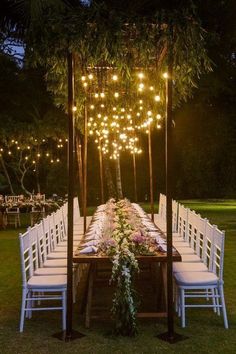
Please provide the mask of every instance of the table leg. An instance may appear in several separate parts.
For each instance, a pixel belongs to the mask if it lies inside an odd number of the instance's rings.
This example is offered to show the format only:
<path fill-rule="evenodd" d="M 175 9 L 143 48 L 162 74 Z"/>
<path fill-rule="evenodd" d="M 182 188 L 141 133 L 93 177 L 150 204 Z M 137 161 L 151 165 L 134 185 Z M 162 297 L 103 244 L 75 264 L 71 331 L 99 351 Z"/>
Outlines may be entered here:
<path fill-rule="evenodd" d="M 92 263 L 90 266 L 89 273 L 88 288 L 87 299 L 86 310 L 85 327 L 87 328 L 91 327 L 90 326 L 91 311 L 92 301 L 93 285 L 94 275 L 95 267 Z"/>
<path fill-rule="evenodd" d="M 163 285 L 164 299 L 165 308 L 167 309 L 167 263 L 165 262 L 161 262 L 161 269 Z"/>

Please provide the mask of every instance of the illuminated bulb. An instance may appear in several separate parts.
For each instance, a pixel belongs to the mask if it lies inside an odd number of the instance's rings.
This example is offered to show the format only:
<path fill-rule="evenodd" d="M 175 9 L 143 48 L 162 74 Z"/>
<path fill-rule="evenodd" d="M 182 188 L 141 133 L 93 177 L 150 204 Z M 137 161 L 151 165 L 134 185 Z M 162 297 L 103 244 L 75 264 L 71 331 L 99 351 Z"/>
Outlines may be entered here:
<path fill-rule="evenodd" d="M 157 129 L 161 129 L 161 125 L 159 124 L 157 124 Z"/>
<path fill-rule="evenodd" d="M 81 78 L 82 81 L 85 81 L 86 79 L 85 75 L 84 77 L 83 75 Z"/>
<path fill-rule="evenodd" d="M 93 135 L 93 131 L 91 129 L 89 132 L 90 135 Z"/>
<path fill-rule="evenodd" d="M 138 108 L 141 110 L 143 110 L 143 107 L 141 106 Z"/>
<path fill-rule="evenodd" d="M 46 153 L 46 156 L 49 157 L 49 153 Z"/>
<path fill-rule="evenodd" d="M 94 98 L 96 98 L 100 97 L 99 96 L 98 92 L 97 94 L 96 92 L 94 96 L 96 97 Z"/>
<path fill-rule="evenodd" d="M 117 81 L 118 80 L 118 76 L 117 75 L 113 75 L 112 78 L 113 81 Z"/>
<path fill-rule="evenodd" d="M 163 75 L 163 76 L 166 80 L 168 77 L 168 73 L 166 71 Z"/>
<path fill-rule="evenodd" d="M 114 97 L 118 98 L 119 97 L 119 93 L 117 92 L 115 92 L 114 95 Z"/>
<path fill-rule="evenodd" d="M 11 155 L 12 154 L 11 151 L 8 151 L 8 154 Z"/>
<path fill-rule="evenodd" d="M 149 130 L 146 130 L 147 135 L 149 132 Z"/>
<path fill-rule="evenodd" d="M 153 91 L 154 90 L 153 86 L 150 86 L 150 91 Z"/>
<path fill-rule="evenodd" d="M 83 84 L 84 87 L 87 87 L 88 85 L 87 81 L 86 83 L 85 81 Z"/>
<path fill-rule="evenodd" d="M 16 141 L 14 140 L 10 141 L 13 143 Z"/>
<path fill-rule="evenodd" d="M 89 121 L 91 121 L 92 123 L 93 119 L 92 116 L 91 118 L 90 116 Z"/>
<path fill-rule="evenodd" d="M 20 147 L 18 145 L 17 150 L 20 150 Z"/>
<path fill-rule="evenodd" d="M 1 148 L 0 151 L 3 152 L 3 148 Z"/>
<path fill-rule="evenodd" d="M 100 107 L 103 108 L 105 107 L 104 104 L 101 104 Z"/>
<path fill-rule="evenodd" d="M 65 139 L 66 142 L 68 142 L 68 139 Z"/>
<path fill-rule="evenodd" d="M 54 163 L 54 160 L 52 158 L 50 162 L 53 163 Z"/>
<path fill-rule="evenodd" d="M 38 152 L 37 157 L 40 157 L 42 155 L 39 153 Z"/>
<path fill-rule="evenodd" d="M 157 114 L 156 117 L 158 120 L 161 119 L 161 115 L 159 114 Z"/>
<path fill-rule="evenodd" d="M 139 100 L 139 103 L 142 104 L 143 102 L 143 100 Z"/>
<path fill-rule="evenodd" d="M 116 111 L 116 107 L 113 107 L 113 111 Z"/>
<path fill-rule="evenodd" d="M 144 78 L 144 74 L 140 72 L 139 74 L 138 72 L 138 75 L 139 79 L 143 79 Z"/>
<path fill-rule="evenodd" d="M 87 126 L 88 124 L 89 128 L 91 126 L 91 122 L 88 122 Z"/>
<path fill-rule="evenodd" d="M 151 110 L 150 112 L 149 110 L 147 113 L 148 116 L 151 116 L 152 114 Z"/>
<path fill-rule="evenodd" d="M 105 97 L 105 93 L 103 92 L 99 95 L 103 98 Z"/>
<path fill-rule="evenodd" d="M 34 164 L 37 162 L 34 160 L 31 162 Z"/>
<path fill-rule="evenodd" d="M 142 83 L 140 83 L 139 86 L 140 89 L 143 89 L 144 88 L 144 84 Z"/>
<path fill-rule="evenodd" d="M 90 105 L 90 109 L 93 110 L 94 109 L 94 105 Z"/>
<path fill-rule="evenodd" d="M 101 118 L 101 114 L 96 115 L 99 117 L 97 118 Z"/>
<path fill-rule="evenodd" d="M 104 121 L 107 121 L 108 117 L 106 115 L 104 118 Z"/>
<path fill-rule="evenodd" d="M 25 160 L 28 160 L 28 156 L 25 156 Z"/>
<path fill-rule="evenodd" d="M 59 162 L 60 162 L 60 159 L 58 157 L 56 161 Z"/>
<path fill-rule="evenodd" d="M 139 117 L 140 115 L 139 111 L 136 115 Z"/>
<path fill-rule="evenodd" d="M 77 111 L 77 107 L 75 106 L 74 105 L 72 109 L 74 112 Z"/>
<path fill-rule="evenodd" d="M 93 79 L 93 75 L 91 74 L 88 75 L 89 80 L 92 80 Z"/>
<path fill-rule="evenodd" d="M 158 95 L 157 94 L 154 98 L 156 102 L 159 102 L 160 100 L 160 96 Z"/>
<path fill-rule="evenodd" d="M 95 139 L 95 143 L 98 143 L 98 139 Z"/>

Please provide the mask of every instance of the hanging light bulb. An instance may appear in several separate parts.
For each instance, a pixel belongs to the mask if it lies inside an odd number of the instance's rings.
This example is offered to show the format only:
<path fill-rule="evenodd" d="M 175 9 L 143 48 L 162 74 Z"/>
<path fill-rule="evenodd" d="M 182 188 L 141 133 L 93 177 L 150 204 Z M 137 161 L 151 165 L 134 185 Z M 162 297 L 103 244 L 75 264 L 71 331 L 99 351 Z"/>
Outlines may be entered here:
<path fill-rule="evenodd" d="M 85 81 L 86 79 L 85 75 L 84 77 L 83 75 L 81 78 L 82 81 Z"/>
<path fill-rule="evenodd" d="M 118 76 L 117 75 L 113 75 L 112 78 L 113 81 L 117 81 L 118 80 Z"/>
<path fill-rule="evenodd" d="M 75 113 L 77 111 L 77 107 L 75 106 L 74 105 L 72 109 Z"/>
<path fill-rule="evenodd" d="M 154 98 L 156 102 L 159 102 L 160 100 L 160 96 L 158 95 L 157 94 Z"/>
<path fill-rule="evenodd" d="M 93 79 L 93 75 L 91 74 L 88 75 L 89 80 L 92 80 Z"/>
<path fill-rule="evenodd" d="M 114 97 L 118 98 L 119 97 L 119 93 L 117 92 L 115 92 L 114 95 Z"/>
<path fill-rule="evenodd" d="M 161 119 L 161 115 L 159 114 L 157 114 L 156 117 L 159 121 Z"/>
<path fill-rule="evenodd" d="M 141 71 L 139 74 L 138 72 L 138 77 L 139 79 L 143 79 L 144 77 L 144 75 Z"/>
<path fill-rule="evenodd" d="M 163 72 L 163 76 L 166 80 L 168 77 L 168 73 L 166 71 L 164 74 Z"/>

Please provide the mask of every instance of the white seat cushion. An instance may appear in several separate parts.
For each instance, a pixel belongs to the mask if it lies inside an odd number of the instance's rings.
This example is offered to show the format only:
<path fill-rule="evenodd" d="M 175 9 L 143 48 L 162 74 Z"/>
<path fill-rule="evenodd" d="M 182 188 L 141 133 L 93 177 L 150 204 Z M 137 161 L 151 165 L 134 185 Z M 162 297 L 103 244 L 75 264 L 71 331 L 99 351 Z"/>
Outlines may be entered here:
<path fill-rule="evenodd" d="M 52 275 L 66 275 L 67 273 L 67 269 L 66 267 L 54 268 L 47 268 L 43 267 L 45 268 L 38 268 L 34 273 L 35 276 L 40 276 L 45 275 L 49 276 Z"/>
<path fill-rule="evenodd" d="M 67 245 L 63 245 L 65 246 L 58 246 L 52 251 L 54 252 L 58 252 L 56 253 L 61 252 L 62 252 L 66 253 L 67 251 Z M 74 252 L 77 248 L 77 246 L 73 246 L 73 247 Z"/>
<path fill-rule="evenodd" d="M 210 272 L 177 272 L 179 273 L 174 273 L 174 276 L 178 285 L 185 286 L 199 286 L 204 285 L 202 286 L 211 285 L 216 285 L 218 281 L 218 278 L 214 273 Z"/>
<path fill-rule="evenodd" d="M 194 254 L 190 255 L 183 255 L 181 256 L 182 262 L 202 262 L 199 256 L 198 256 Z"/>
<path fill-rule="evenodd" d="M 67 253 L 65 252 L 52 252 L 48 254 L 47 259 L 66 259 L 67 257 Z"/>
<path fill-rule="evenodd" d="M 194 255 L 195 253 L 193 249 L 189 247 L 178 247 L 178 245 L 175 245 L 175 247 L 180 254 L 183 255 Z"/>
<path fill-rule="evenodd" d="M 43 266 L 47 268 L 62 267 L 67 267 L 67 259 L 53 259 L 51 260 L 46 260 L 43 265 L 45 265 Z"/>
<path fill-rule="evenodd" d="M 200 272 L 204 271 L 208 271 L 208 269 L 205 264 L 200 262 L 196 263 L 186 262 L 187 263 L 178 262 L 174 262 L 173 265 L 173 271 L 174 273 L 179 272 L 186 272 L 188 271 L 193 272 L 197 271 Z"/>
<path fill-rule="evenodd" d="M 62 287 L 66 288 L 67 280 L 67 276 L 63 275 L 56 275 L 54 276 L 32 276 L 28 281 L 28 286 L 31 288 L 62 288 Z"/>

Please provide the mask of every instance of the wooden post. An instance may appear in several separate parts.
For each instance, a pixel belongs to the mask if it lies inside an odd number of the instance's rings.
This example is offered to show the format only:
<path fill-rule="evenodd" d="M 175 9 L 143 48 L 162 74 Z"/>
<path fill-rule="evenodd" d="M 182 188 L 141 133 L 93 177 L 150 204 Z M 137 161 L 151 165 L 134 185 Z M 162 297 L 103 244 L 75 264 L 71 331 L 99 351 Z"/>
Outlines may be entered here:
<path fill-rule="evenodd" d="M 99 158 L 100 174 L 100 178 L 101 194 L 101 203 L 104 204 L 104 189 L 103 172 L 103 163 L 102 148 L 100 138 L 99 140 Z"/>
<path fill-rule="evenodd" d="M 85 100 L 84 115 L 84 155 L 83 176 L 84 180 L 83 181 L 83 189 L 84 187 L 83 194 L 83 208 L 84 226 L 84 234 L 86 231 L 87 226 L 86 224 L 87 206 L 87 149 L 88 133 L 88 129 L 87 125 L 88 121 L 87 112 L 87 103 Z"/>
<path fill-rule="evenodd" d="M 81 137 L 79 136 L 79 132 L 77 132 L 76 139 L 76 146 L 77 158 L 78 172 L 80 191 L 80 207 L 82 206 L 83 208 L 83 169 L 82 156 L 82 152 Z"/>
<path fill-rule="evenodd" d="M 172 241 L 172 99 L 173 81 L 172 83 L 173 71 L 172 51 L 169 47 L 168 64 L 168 76 L 166 80 L 166 113 L 165 136 L 166 172 L 166 219 L 167 241 L 167 301 L 168 323 L 168 336 L 171 341 L 174 336 L 174 315 L 173 292 L 173 264 Z"/>
<path fill-rule="evenodd" d="M 137 192 L 137 181 L 136 166 L 136 156 L 134 150 L 133 153 L 133 167 L 134 183 L 134 201 L 136 202 L 138 201 Z"/>
<path fill-rule="evenodd" d="M 73 256 L 73 228 L 74 196 L 74 114 L 73 110 L 74 102 L 74 59 L 72 53 L 68 53 L 67 61 L 68 63 L 68 227 L 67 234 L 68 238 L 67 257 L 67 301 L 66 324 L 66 337 L 68 341 L 72 334 L 72 321 L 73 285 L 73 264 L 72 260 Z"/>
<path fill-rule="evenodd" d="M 153 189 L 153 177 L 152 160 L 152 151 L 151 134 L 151 124 L 149 124 L 148 131 L 148 143 L 149 161 L 149 173 L 150 191 L 150 200 L 151 216 L 153 222 L 154 220 L 154 206 Z"/>

